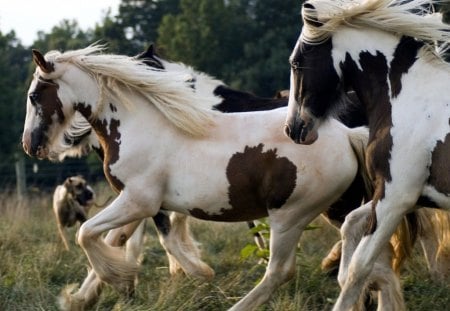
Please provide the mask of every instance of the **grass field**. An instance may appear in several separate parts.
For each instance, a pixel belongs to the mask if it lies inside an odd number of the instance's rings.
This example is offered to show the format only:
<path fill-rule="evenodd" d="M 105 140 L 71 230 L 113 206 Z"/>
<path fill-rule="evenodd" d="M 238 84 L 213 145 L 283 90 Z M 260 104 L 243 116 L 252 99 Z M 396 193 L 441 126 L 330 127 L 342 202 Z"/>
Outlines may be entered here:
<path fill-rule="evenodd" d="M 156 310 L 160 311 L 179 310 L 208 310 L 215 311 L 226 310 L 251 289 L 264 273 L 265 265 L 259 265 L 256 258 L 242 259 L 239 251 L 253 240 L 245 224 L 214 223 L 192 220 L 191 227 L 195 237 L 201 244 L 204 260 L 216 271 L 216 277 L 210 282 L 201 282 L 182 275 L 174 277 L 169 276 L 165 253 L 159 243 L 152 225 L 147 230 L 144 258 L 135 297 L 127 302 L 110 288 L 106 288 L 94 310 Z M 65 251 L 56 230 L 56 226 L 51 207 L 51 194 L 34 194 L 24 202 L 20 202 L 12 195 L 0 194 L 0 310 L 58 310 L 57 298 L 62 288 L 71 283 L 80 283 L 86 275 L 87 261 L 81 250 L 74 243 L 75 230 L 71 229 L 71 251 Z M 321 228 L 305 232 L 298 253 L 296 278 L 280 288 L 268 303 L 258 310 L 329 310 L 339 291 L 336 279 L 321 272 L 319 267 L 322 258 L 338 238 L 338 232 L 319 220 L 315 221 Z M 444 285 L 430 279 L 420 252 L 416 250 L 417 255 L 408 261 L 402 274 L 402 284 L 405 291 L 405 299 L 409 310 L 450 310 L 450 288 L 448 280 Z M 97 187 L 101 203 L 108 195 L 107 187 Z"/>

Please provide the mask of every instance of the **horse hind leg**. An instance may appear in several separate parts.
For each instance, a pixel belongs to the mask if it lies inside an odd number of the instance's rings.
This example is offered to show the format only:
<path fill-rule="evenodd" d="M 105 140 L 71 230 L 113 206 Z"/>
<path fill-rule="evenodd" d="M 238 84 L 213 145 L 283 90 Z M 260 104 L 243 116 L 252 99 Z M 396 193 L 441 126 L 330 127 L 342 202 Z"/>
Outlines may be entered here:
<path fill-rule="evenodd" d="M 182 269 L 186 274 L 202 280 L 208 280 L 214 278 L 214 270 L 201 259 L 201 253 L 197 243 L 192 236 L 189 226 L 187 216 L 179 213 L 171 213 L 169 223 L 161 214 L 161 218 L 155 219 L 155 223 L 157 228 L 160 242 L 166 251 L 169 261 L 169 270 L 172 275 L 177 274 Z"/>
<path fill-rule="evenodd" d="M 278 226 L 271 221 L 270 238 L 270 256 L 267 268 L 263 278 L 256 287 L 252 290 L 228 311 L 243 311 L 252 310 L 266 302 L 278 287 L 293 277 L 295 273 L 296 247 L 304 227 L 297 224 L 288 228 L 282 225 Z"/>

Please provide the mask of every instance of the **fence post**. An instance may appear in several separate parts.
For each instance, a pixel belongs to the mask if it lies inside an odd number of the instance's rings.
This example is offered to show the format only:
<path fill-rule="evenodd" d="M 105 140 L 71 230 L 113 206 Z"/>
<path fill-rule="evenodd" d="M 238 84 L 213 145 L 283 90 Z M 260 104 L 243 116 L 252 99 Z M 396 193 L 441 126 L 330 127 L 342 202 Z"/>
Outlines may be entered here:
<path fill-rule="evenodd" d="M 26 180 L 25 165 L 25 161 L 22 155 L 16 153 L 15 157 L 16 159 L 15 163 L 16 181 L 16 186 L 18 199 L 21 201 L 26 195 Z"/>

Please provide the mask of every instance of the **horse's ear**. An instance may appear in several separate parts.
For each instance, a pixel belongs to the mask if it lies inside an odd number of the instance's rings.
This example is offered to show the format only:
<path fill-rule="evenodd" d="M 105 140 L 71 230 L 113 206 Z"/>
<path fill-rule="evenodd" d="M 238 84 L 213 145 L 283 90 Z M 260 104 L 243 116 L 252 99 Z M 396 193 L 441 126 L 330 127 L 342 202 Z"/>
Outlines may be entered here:
<path fill-rule="evenodd" d="M 153 56 L 155 54 L 155 50 L 154 45 L 152 42 L 147 49 L 146 54 L 149 55 Z"/>
<path fill-rule="evenodd" d="M 148 48 L 146 54 L 152 56 L 150 57 L 159 56 L 157 52 L 156 53 L 156 49 L 155 44 L 151 43 Z"/>
<path fill-rule="evenodd" d="M 143 52 L 137 55 L 135 58 L 140 59 L 152 59 L 154 55 L 154 48 L 153 44 L 150 44 L 147 49 Z"/>
<path fill-rule="evenodd" d="M 302 13 L 304 23 L 308 24 L 314 27 L 319 27 L 323 25 L 323 23 L 319 21 L 318 15 L 315 6 L 310 3 L 307 2 L 303 4 Z"/>
<path fill-rule="evenodd" d="M 50 73 L 54 70 L 53 65 L 53 64 L 45 60 L 44 55 L 43 57 L 42 53 L 35 49 L 33 49 L 32 52 L 33 56 L 33 60 L 38 67 L 45 73 Z"/>

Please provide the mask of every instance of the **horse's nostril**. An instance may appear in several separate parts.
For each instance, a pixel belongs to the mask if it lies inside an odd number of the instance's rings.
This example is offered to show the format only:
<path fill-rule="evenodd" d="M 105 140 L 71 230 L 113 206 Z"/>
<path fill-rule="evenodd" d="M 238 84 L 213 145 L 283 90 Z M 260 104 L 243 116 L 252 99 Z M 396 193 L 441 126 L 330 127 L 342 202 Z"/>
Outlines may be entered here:
<path fill-rule="evenodd" d="M 284 132 L 286 136 L 290 137 L 290 129 L 289 125 L 285 124 L 284 128 Z"/>

